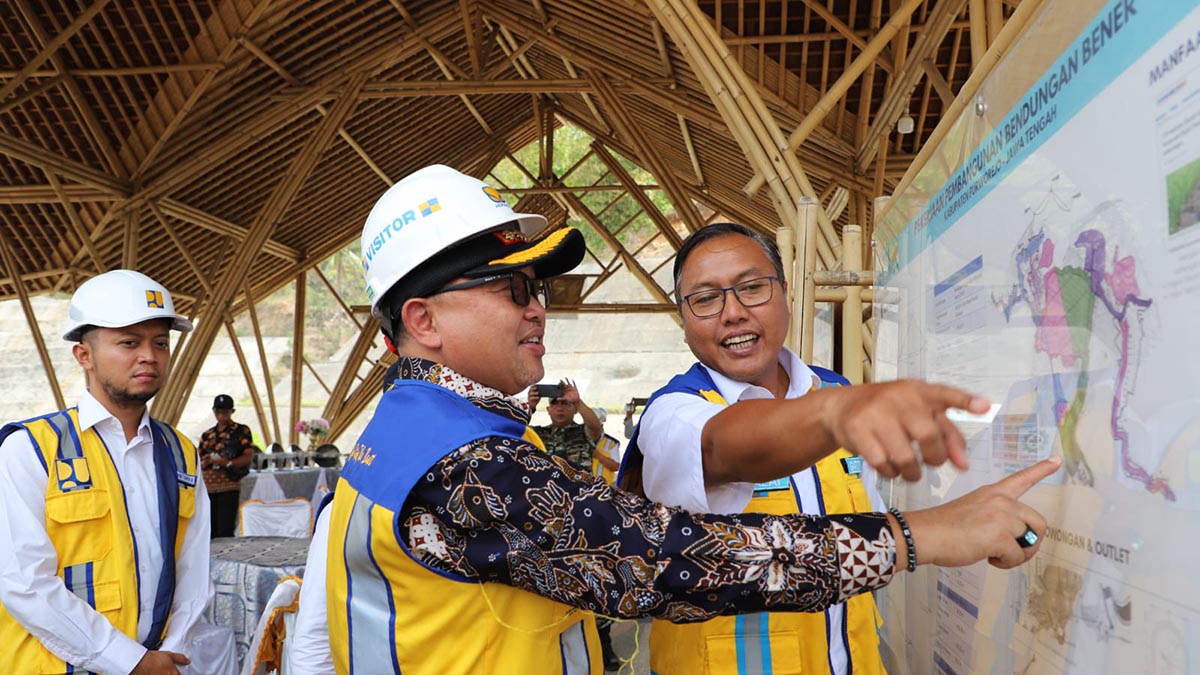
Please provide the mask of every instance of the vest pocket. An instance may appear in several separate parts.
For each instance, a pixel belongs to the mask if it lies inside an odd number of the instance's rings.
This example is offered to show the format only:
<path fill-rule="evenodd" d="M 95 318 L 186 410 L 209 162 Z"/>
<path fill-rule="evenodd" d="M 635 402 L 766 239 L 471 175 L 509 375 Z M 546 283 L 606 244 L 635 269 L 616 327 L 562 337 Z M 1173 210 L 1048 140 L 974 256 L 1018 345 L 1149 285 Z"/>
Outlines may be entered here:
<path fill-rule="evenodd" d="M 191 487 L 185 488 L 179 489 L 179 516 L 183 518 L 190 518 L 195 514 L 196 493 L 196 489 Z"/>
<path fill-rule="evenodd" d="M 766 634 L 724 635 L 711 635 L 706 638 L 704 661 L 706 675 L 724 675 L 730 672 L 743 672 L 747 675 L 761 675 L 767 673 L 774 675 L 803 675 L 800 635 L 794 631 L 778 631 Z M 739 671 L 733 664 L 746 664 L 745 671 Z M 742 655 L 739 660 L 739 649 Z"/>
<path fill-rule="evenodd" d="M 121 587 L 121 581 L 115 579 L 109 581 L 97 582 L 89 586 L 85 584 L 82 588 L 72 589 L 80 597 L 86 598 L 91 605 L 114 625 L 120 626 L 118 614 L 122 606 Z M 39 644 L 40 654 L 38 673 L 42 675 L 58 675 L 68 672 L 63 661 L 44 647 Z"/>
<path fill-rule="evenodd" d="M 85 562 L 97 561 L 107 556 L 111 550 L 113 537 L 109 500 L 107 490 L 93 487 L 88 489 L 50 495 L 46 501 L 47 533 L 58 554 L 60 567 L 66 567 Z"/>

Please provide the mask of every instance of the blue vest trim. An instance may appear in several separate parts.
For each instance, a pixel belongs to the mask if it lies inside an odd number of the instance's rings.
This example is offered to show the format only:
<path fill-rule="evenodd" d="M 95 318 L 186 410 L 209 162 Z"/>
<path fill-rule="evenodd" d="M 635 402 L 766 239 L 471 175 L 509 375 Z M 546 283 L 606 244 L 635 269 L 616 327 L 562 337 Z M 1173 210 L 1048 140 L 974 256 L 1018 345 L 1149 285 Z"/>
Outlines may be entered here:
<path fill-rule="evenodd" d="M 520 440 L 526 428 L 524 424 L 478 407 L 463 397 L 435 384 L 414 380 L 397 380 L 392 389 L 383 394 L 372 418 L 342 470 L 341 477 L 369 500 L 399 514 L 410 491 L 435 463 L 457 448 L 483 438 L 498 436 Z"/>
<path fill-rule="evenodd" d="M 150 424 L 152 434 L 160 520 L 159 529 L 163 559 L 153 610 L 151 627 L 143 646 L 155 651 L 161 645 L 173 602 L 176 582 L 175 542 L 178 534 L 179 518 L 179 494 L 181 489 L 194 489 L 179 487 L 178 475 L 186 472 L 186 463 L 183 458 L 182 446 L 172 429 L 152 418 Z"/>

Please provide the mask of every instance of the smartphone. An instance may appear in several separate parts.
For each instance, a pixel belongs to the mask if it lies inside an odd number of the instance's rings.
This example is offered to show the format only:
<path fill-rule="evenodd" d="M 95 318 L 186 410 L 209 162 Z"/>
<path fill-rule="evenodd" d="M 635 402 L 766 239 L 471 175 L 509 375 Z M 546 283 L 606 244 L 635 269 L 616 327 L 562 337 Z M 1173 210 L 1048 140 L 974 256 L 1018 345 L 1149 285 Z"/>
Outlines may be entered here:
<path fill-rule="evenodd" d="M 649 399 L 644 397 L 634 397 L 632 400 L 635 406 L 640 407 L 644 407 Z"/>
<path fill-rule="evenodd" d="M 535 389 L 541 398 L 557 398 L 562 396 L 563 392 L 561 386 L 558 384 L 536 384 Z"/>

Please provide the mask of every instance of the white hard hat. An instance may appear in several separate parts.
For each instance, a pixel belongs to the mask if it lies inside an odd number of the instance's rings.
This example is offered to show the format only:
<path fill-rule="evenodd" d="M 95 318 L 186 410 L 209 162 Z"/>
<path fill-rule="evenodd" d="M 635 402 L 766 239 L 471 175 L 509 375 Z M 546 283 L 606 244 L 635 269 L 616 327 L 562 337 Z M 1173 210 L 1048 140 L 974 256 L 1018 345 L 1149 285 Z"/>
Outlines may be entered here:
<path fill-rule="evenodd" d="M 531 236 L 544 229 L 548 221 L 541 215 L 515 213 L 496 189 L 480 180 L 443 165 L 432 165 L 409 175 L 389 188 L 377 201 L 367 219 L 361 237 L 362 257 L 367 293 L 374 315 L 379 317 L 379 301 L 389 289 L 423 262 L 445 249 L 474 236 L 516 221 L 522 233 Z"/>
<path fill-rule="evenodd" d="M 167 319 L 171 321 L 171 328 L 181 332 L 192 331 L 193 325 L 188 319 L 175 313 L 172 297 L 164 287 L 149 277 L 136 271 L 120 269 L 107 272 L 94 277 L 79 286 L 70 301 L 67 330 L 63 335 L 64 340 L 78 342 L 88 327 L 100 327 L 115 328 L 130 326 L 152 319 Z"/>

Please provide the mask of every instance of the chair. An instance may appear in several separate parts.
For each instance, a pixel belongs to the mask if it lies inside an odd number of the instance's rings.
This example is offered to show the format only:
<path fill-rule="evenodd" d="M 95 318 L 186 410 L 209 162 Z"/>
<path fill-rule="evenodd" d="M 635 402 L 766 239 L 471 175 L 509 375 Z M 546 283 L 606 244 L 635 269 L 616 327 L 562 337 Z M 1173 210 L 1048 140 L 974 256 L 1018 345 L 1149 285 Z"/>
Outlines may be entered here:
<path fill-rule="evenodd" d="M 603 466 L 597 458 L 599 454 L 620 462 L 621 452 L 620 442 L 614 437 L 608 434 L 604 434 L 601 439 L 597 442 L 593 452 L 592 465 L 592 470 L 593 474 L 601 477 L 611 485 L 614 481 L 616 472 Z"/>
<path fill-rule="evenodd" d="M 311 535 L 313 510 L 310 500 L 301 497 L 281 501 L 267 502 L 251 499 L 243 503 L 239 510 L 239 529 L 238 536 L 275 536 L 305 538 Z"/>
<path fill-rule="evenodd" d="M 186 653 L 190 656 L 192 662 L 187 671 L 191 675 L 237 675 L 238 669 L 236 644 L 233 630 L 226 626 L 220 626 L 202 622 L 197 625 Z"/>
<path fill-rule="evenodd" d="M 280 580 L 270 596 L 256 627 L 253 640 L 242 667 L 240 675 L 267 675 L 271 673 L 286 675 L 289 671 L 289 645 L 287 637 L 292 631 L 298 606 L 302 580 L 294 576 L 289 576 Z"/>

